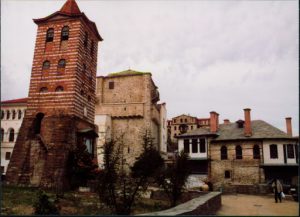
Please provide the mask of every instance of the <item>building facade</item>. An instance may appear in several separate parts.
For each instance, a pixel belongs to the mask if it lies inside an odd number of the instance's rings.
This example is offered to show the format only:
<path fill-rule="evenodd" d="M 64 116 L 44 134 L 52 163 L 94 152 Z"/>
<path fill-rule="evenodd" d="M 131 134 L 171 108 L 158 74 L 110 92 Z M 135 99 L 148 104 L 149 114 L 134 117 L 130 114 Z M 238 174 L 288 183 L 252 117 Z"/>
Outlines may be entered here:
<path fill-rule="evenodd" d="M 298 168 L 298 138 L 292 137 L 291 133 L 286 133 L 261 120 L 251 120 L 250 113 L 250 109 L 244 109 L 245 119 L 232 123 L 227 120 L 222 124 L 218 124 L 219 115 L 215 112 L 210 112 L 210 129 L 197 129 L 191 132 L 180 135 L 178 143 L 179 151 L 182 150 L 190 154 L 190 161 L 198 161 L 195 166 L 191 166 L 191 170 L 192 174 L 204 174 L 209 181 L 213 184 L 215 189 L 221 188 L 230 191 L 237 191 L 241 189 L 245 190 L 245 186 L 250 186 L 249 189 L 258 189 L 259 184 L 269 183 L 273 178 L 277 178 L 282 179 L 283 183 L 290 184 L 293 178 L 298 176 L 297 168 Z M 291 128 L 287 121 L 287 129 Z M 194 167 L 198 168 L 195 171 Z"/>
<path fill-rule="evenodd" d="M 60 185 L 65 187 L 69 186 L 68 161 L 71 152 L 75 150 L 79 145 L 86 145 L 91 154 L 95 153 L 93 146 L 95 137 L 94 112 L 98 42 L 102 40 L 94 22 L 90 21 L 85 14 L 81 12 L 75 0 L 67 0 L 60 10 L 44 18 L 34 19 L 34 22 L 38 25 L 29 91 L 27 103 L 27 108 L 6 173 L 6 180 L 8 184 L 19 184 L 52 188 Z"/>
<path fill-rule="evenodd" d="M 20 129 L 25 112 L 26 108 L 27 98 L 23 98 L 19 99 L 3 101 L 1 103 L 1 174 L 4 175 L 6 174 L 7 167 L 12 154 L 16 139 L 19 133 L 19 129 Z"/>
<path fill-rule="evenodd" d="M 146 131 L 151 133 L 151 136 L 156 147 L 159 150 L 164 154 L 166 151 L 167 136 L 166 103 L 158 104 L 159 98 L 159 93 L 156 86 L 153 81 L 150 73 L 144 73 L 131 70 L 111 74 L 110 75 L 97 77 L 97 100 L 96 107 L 95 124 L 98 125 L 98 134 L 99 136 L 97 146 L 100 165 L 102 161 L 101 151 L 104 143 L 108 139 L 120 140 L 121 136 L 126 152 L 126 159 L 129 164 L 133 163 L 142 150 L 142 137 Z"/>

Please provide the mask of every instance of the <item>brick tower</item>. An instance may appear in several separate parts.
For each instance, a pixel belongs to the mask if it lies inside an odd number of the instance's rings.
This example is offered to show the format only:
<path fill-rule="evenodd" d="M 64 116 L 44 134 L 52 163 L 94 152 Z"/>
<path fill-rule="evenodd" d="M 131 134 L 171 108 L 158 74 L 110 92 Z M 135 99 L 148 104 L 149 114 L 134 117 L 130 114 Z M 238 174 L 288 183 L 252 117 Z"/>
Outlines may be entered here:
<path fill-rule="evenodd" d="M 98 42 L 102 40 L 95 23 L 89 20 L 85 14 L 81 12 L 75 0 L 67 0 L 60 10 L 44 18 L 33 20 L 38 26 L 31 76 L 27 109 L 6 174 L 7 184 L 16 184 L 54 188 L 60 185 L 67 187 L 69 174 L 68 165 L 69 153 L 75 149 L 79 144 L 84 144 L 92 155 L 96 152 L 93 143 L 96 136 L 95 131 L 94 119 L 96 76 Z"/>

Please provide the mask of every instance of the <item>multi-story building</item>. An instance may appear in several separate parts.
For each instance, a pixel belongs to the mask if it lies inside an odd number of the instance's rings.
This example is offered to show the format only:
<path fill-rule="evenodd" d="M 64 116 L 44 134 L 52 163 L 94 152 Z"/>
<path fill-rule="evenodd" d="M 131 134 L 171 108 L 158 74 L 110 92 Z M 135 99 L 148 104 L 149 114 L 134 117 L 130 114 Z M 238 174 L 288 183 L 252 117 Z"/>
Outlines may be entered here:
<path fill-rule="evenodd" d="M 97 77 L 97 90 L 96 94 L 97 100 L 96 107 L 95 124 L 98 125 L 99 135 L 97 146 L 99 161 L 101 163 L 102 153 L 101 149 L 105 141 L 110 138 L 116 140 L 120 140 L 121 136 L 126 152 L 126 160 L 130 165 L 141 152 L 142 148 L 142 136 L 146 131 L 150 132 L 156 146 L 162 153 L 166 152 L 167 133 L 166 110 L 166 103 L 158 104 L 159 98 L 159 93 L 156 86 L 153 81 L 151 73 L 144 73 L 131 70 L 121 72 L 109 74 L 108 76 L 103 76 Z"/>
<path fill-rule="evenodd" d="M 291 132 L 291 119 L 287 117 L 287 134 L 262 120 L 251 120 L 250 115 L 250 109 L 244 109 L 245 113 L 245 120 L 239 120 L 233 124 L 227 120 L 222 124 L 219 124 L 219 115 L 215 112 L 210 112 L 210 128 L 200 128 L 190 132 L 178 136 L 178 143 L 179 151 L 183 150 L 190 155 L 190 168 L 192 174 L 200 174 L 212 182 L 215 188 L 221 187 L 229 190 L 243 189 L 243 186 L 252 186 L 248 189 L 257 189 L 259 184 L 265 183 L 275 178 L 279 178 L 285 183 L 290 183 L 293 177 L 298 176 L 298 138 L 292 137 Z"/>
<path fill-rule="evenodd" d="M 17 136 L 18 136 L 19 131 L 25 112 L 26 108 L 27 98 L 21 98 L 19 99 L 9 100 L 1 102 L 1 175 L 5 175 L 9 161 L 11 157 Z"/>
<path fill-rule="evenodd" d="M 94 22 L 90 21 L 85 14 L 81 12 L 75 0 L 67 0 L 60 10 L 44 18 L 33 19 L 38 26 L 34 53 L 27 108 L 6 173 L 6 180 L 8 184 L 20 184 L 47 187 L 55 187 L 59 186 L 68 187 L 70 178 L 68 161 L 71 152 L 81 145 L 86 145 L 91 154 L 96 153 L 93 147 L 95 136 L 94 113 L 95 103 L 96 75 L 98 43 L 102 39 Z"/>
<path fill-rule="evenodd" d="M 210 119 L 208 118 L 199 118 L 188 115 L 182 114 L 182 115 L 172 118 L 172 120 L 168 120 L 168 131 L 169 143 L 171 144 L 168 144 L 169 152 L 173 152 L 178 149 L 177 148 L 177 136 L 178 136 L 185 133 L 190 132 L 196 129 L 201 128 L 205 128 L 209 127 L 210 123 Z"/>

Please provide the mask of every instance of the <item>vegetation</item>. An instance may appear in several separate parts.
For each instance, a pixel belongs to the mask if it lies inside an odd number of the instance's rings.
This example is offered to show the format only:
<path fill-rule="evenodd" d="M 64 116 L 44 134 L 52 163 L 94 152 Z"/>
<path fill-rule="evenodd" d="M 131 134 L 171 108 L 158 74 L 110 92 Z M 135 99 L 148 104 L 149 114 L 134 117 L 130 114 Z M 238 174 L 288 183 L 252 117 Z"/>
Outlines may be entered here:
<path fill-rule="evenodd" d="M 43 191 L 39 190 L 41 191 L 38 191 L 37 201 L 35 202 L 33 206 L 34 206 L 35 212 L 33 212 L 37 215 L 58 215 L 59 213 L 59 212 L 56 206 L 55 207 L 55 203 L 49 200 L 49 196 Z"/>
<path fill-rule="evenodd" d="M 174 164 L 160 172 L 160 174 L 157 178 L 159 185 L 163 188 L 169 199 L 171 207 L 176 206 L 182 194 L 189 174 L 188 167 L 188 155 L 183 151 L 182 150 L 178 156 L 177 154 Z"/>
<path fill-rule="evenodd" d="M 100 201 L 106 204 L 111 209 L 112 213 L 117 214 L 128 215 L 131 213 L 134 202 L 140 197 L 142 192 L 147 190 L 151 177 L 154 177 L 156 172 L 163 166 L 164 162 L 159 153 L 153 146 L 153 140 L 150 136 L 150 132 L 146 132 L 143 136 L 143 151 L 142 153 L 132 167 L 127 164 L 124 158 L 124 150 L 122 138 L 117 141 L 111 141 L 104 145 L 104 168 L 99 177 L 99 197 Z"/>

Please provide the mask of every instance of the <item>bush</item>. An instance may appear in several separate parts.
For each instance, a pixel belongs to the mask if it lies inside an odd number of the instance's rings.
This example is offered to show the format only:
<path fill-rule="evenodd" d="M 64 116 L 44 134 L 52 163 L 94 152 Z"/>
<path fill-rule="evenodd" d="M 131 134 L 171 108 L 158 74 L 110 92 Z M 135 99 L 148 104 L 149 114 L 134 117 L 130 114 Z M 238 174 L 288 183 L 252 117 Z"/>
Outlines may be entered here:
<path fill-rule="evenodd" d="M 36 202 L 34 204 L 35 214 L 38 215 L 59 215 L 59 211 L 58 210 L 54 204 L 54 203 L 50 201 L 48 196 L 45 192 L 40 190 L 38 193 L 38 198 Z"/>

